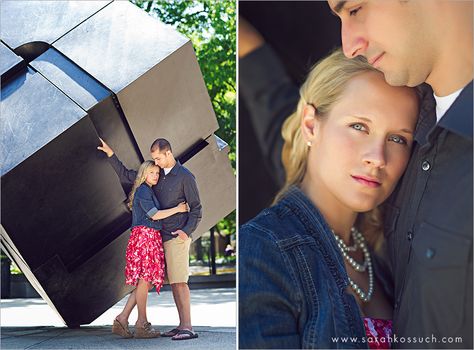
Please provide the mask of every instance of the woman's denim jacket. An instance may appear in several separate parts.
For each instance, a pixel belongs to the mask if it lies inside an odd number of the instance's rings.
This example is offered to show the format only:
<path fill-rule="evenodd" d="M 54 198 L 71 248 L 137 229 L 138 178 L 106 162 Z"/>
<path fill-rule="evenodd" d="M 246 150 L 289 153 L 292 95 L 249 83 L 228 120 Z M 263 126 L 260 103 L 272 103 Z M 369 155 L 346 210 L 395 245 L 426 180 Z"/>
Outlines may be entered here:
<path fill-rule="evenodd" d="M 132 228 L 136 226 L 144 226 L 156 229 L 157 230 L 162 230 L 162 225 L 161 220 L 157 220 L 155 221 L 151 219 L 160 209 L 159 203 L 152 189 L 146 183 L 142 183 L 136 190 L 133 201 L 132 208 Z"/>
<path fill-rule="evenodd" d="M 299 188 L 293 185 L 276 205 L 263 211 L 256 217 L 241 227 L 239 234 L 239 348 L 367 348 L 364 326 L 355 298 L 345 292 L 348 282 L 343 259 L 330 229 L 320 213 Z M 342 337 L 353 337 L 344 341 Z"/>

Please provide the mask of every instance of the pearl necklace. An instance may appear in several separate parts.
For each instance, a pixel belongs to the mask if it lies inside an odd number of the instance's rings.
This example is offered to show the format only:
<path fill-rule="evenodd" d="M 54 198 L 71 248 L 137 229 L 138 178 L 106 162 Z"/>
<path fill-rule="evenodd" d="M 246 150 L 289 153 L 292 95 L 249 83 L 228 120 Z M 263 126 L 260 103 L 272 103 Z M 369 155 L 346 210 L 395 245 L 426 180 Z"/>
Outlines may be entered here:
<path fill-rule="evenodd" d="M 354 269 L 358 272 L 364 272 L 368 269 L 369 281 L 369 288 L 366 294 L 348 275 L 349 283 L 353 289 L 363 302 L 369 302 L 374 290 L 374 284 L 373 271 L 371 262 L 370 253 L 368 249 L 366 244 L 365 239 L 361 233 L 353 227 L 351 229 L 351 234 L 354 240 L 354 246 L 348 247 L 340 237 L 332 230 L 334 236 L 343 256 Z M 364 260 L 363 264 L 359 264 L 356 260 L 349 256 L 347 252 L 352 251 L 356 251 L 358 247 L 361 248 L 363 252 L 364 256 Z"/>
<path fill-rule="evenodd" d="M 368 264 L 368 259 L 364 259 L 363 264 L 360 264 L 346 253 L 350 251 L 354 252 L 358 250 L 359 245 L 363 250 L 365 256 L 365 250 L 362 247 L 363 244 L 365 248 L 365 242 L 363 237 L 361 233 L 354 228 L 351 228 L 351 233 L 354 241 L 354 245 L 349 247 L 345 244 L 343 240 L 332 231 L 334 235 L 339 247 L 343 250 L 342 252 L 344 257 L 356 271 L 361 272 L 365 272 L 367 268 Z"/>

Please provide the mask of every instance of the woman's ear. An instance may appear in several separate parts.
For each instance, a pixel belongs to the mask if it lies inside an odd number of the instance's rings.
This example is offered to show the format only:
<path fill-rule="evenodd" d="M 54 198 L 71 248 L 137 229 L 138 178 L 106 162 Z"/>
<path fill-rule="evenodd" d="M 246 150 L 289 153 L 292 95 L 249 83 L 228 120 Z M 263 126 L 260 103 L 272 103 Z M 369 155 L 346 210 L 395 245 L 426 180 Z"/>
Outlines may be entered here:
<path fill-rule="evenodd" d="M 318 125 L 316 115 L 316 108 L 312 105 L 306 104 L 303 109 L 302 117 L 301 122 L 301 129 L 303 137 L 308 146 L 311 146 L 314 141 L 316 137 L 317 131 L 317 127 Z"/>

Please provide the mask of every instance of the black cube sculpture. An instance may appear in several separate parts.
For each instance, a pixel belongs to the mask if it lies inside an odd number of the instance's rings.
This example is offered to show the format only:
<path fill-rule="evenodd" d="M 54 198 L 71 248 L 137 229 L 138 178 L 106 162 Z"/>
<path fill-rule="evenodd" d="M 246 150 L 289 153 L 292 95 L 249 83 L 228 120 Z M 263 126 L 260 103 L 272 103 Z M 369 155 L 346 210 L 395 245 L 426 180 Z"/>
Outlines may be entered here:
<path fill-rule="evenodd" d="M 125 204 L 127 193 L 103 154 L 97 150 L 99 135 L 107 141 L 127 167 L 136 169 L 144 159 L 149 159 L 149 147 L 155 138 L 164 137 L 169 140 L 178 159 L 195 174 L 203 207 L 203 218 L 192 238 L 197 239 L 223 217 L 235 209 L 235 177 L 229 161 L 227 144 L 214 135 L 218 125 L 190 40 L 129 3 L 124 1 L 10 1 L 2 3 L 0 58 L 1 80 L 0 158 L 1 176 L 1 246 L 17 264 L 37 291 L 70 327 L 91 323 L 132 289 L 124 284 L 124 255 L 132 217 Z"/>

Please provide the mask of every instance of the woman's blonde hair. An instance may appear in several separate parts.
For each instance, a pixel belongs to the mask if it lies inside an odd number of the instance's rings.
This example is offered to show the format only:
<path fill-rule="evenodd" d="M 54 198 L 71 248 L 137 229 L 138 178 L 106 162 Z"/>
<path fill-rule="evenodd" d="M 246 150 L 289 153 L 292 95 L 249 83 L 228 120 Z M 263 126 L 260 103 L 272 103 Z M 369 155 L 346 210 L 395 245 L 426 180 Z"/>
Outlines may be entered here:
<path fill-rule="evenodd" d="M 348 82 L 357 75 L 366 72 L 379 72 L 367 63 L 366 58 L 358 57 L 351 59 L 346 58 L 341 49 L 337 49 L 314 65 L 300 90 L 300 98 L 295 112 L 287 118 L 282 127 L 282 134 L 284 141 L 282 153 L 282 160 L 286 173 L 285 185 L 275 198 L 277 202 L 291 185 L 299 185 L 305 176 L 307 165 L 308 148 L 301 131 L 301 123 L 303 111 L 306 105 L 312 105 L 316 110 L 316 118 L 325 117 L 340 98 Z M 364 214 L 365 218 L 358 218 L 359 229 L 364 232 L 365 237 L 375 245 L 374 239 L 380 236 L 375 232 L 380 233 L 381 219 L 377 208 L 372 211 Z M 367 230 L 374 231 L 371 235 Z"/>
<path fill-rule="evenodd" d="M 147 160 L 141 164 L 138 170 L 137 175 L 132 188 L 129 195 L 129 199 L 127 204 L 130 210 L 132 210 L 134 196 L 137 189 L 141 184 L 145 182 L 146 178 L 147 171 L 152 167 L 156 167 L 159 168 L 159 166 L 154 163 L 154 161 Z"/>

